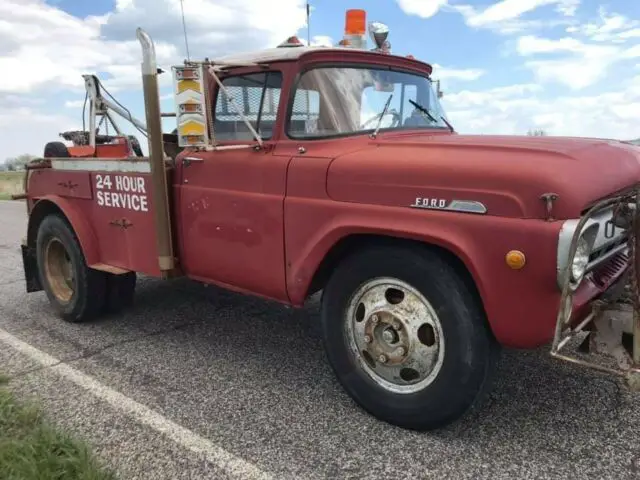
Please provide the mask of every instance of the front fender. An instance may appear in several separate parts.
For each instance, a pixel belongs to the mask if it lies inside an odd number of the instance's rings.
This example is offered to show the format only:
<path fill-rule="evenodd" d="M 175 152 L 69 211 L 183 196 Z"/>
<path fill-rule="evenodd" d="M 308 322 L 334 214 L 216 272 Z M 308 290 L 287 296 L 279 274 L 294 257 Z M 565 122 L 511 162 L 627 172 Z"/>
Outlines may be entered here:
<path fill-rule="evenodd" d="M 466 267 L 480 294 L 488 320 L 497 339 L 503 344 L 513 346 L 531 346 L 543 343 L 552 337 L 559 292 L 556 285 L 556 254 L 559 223 L 482 215 L 375 206 L 336 202 L 292 202 L 287 207 L 285 226 L 287 253 L 287 286 L 291 302 L 296 305 L 303 303 L 315 273 L 332 247 L 348 236 L 366 234 L 413 240 L 441 247 L 457 257 Z M 522 270 L 514 270 L 508 267 L 504 256 L 511 250 L 519 250 L 525 253 L 527 263 Z"/>
<path fill-rule="evenodd" d="M 40 223 L 48 214 L 55 213 L 61 213 L 64 215 L 74 231 L 82 249 L 87 265 L 96 264 L 100 262 L 100 258 L 97 239 L 94 231 L 89 221 L 79 208 L 72 203 L 74 202 L 57 195 L 46 195 L 38 198 L 33 207 L 29 216 L 28 231 L 28 246 L 35 247 L 38 228 Z"/>

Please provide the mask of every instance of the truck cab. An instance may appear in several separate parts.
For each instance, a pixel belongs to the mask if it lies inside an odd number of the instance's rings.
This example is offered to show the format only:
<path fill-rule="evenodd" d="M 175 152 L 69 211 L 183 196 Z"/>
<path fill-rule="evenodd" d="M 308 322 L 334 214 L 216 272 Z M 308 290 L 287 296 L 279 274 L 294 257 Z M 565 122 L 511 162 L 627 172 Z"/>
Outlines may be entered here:
<path fill-rule="evenodd" d="M 636 380 L 640 344 L 625 345 L 623 330 L 635 341 L 639 323 L 633 321 L 634 302 L 619 303 L 625 292 L 637 300 L 635 257 L 640 148 L 625 143 L 600 139 L 460 135 L 455 131 L 442 106 L 429 63 L 390 53 L 384 24 L 370 24 L 373 51 L 346 45 L 333 48 L 306 47 L 294 38 L 275 48 L 200 62 L 188 61 L 173 68 L 176 112 L 161 114 L 153 42 L 141 29 L 137 33 L 143 49 L 142 71 L 147 124 L 128 118 L 149 137 L 149 157 L 141 156 L 123 136 L 100 143 L 91 118 L 88 145 L 57 146 L 29 166 L 24 184 L 30 223 L 22 248 L 28 292 L 43 290 L 64 321 L 79 322 L 132 305 L 137 274 L 168 278 L 178 276 L 299 307 L 316 292 L 322 292 L 321 322 L 327 358 L 346 391 L 359 405 L 379 418 L 402 427 L 424 430 L 449 424 L 473 408 L 487 391 L 501 347 L 534 348 L 551 343 L 552 356 Z M 564 353 L 568 341 L 587 332 L 584 348 L 614 356 L 617 367 L 603 367 L 590 359 Z M 98 79 L 86 77 L 92 112 L 113 121 L 110 103 L 102 97 Z M 176 131 L 162 133 L 161 117 L 176 116 Z"/>

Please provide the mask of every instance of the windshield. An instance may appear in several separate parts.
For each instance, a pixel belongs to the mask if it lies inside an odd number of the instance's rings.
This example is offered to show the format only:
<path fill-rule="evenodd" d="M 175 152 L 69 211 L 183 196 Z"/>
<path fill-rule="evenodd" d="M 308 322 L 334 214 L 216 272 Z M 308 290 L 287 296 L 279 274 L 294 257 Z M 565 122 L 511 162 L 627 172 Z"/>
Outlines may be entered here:
<path fill-rule="evenodd" d="M 319 137 L 374 132 L 379 125 L 381 130 L 394 130 L 424 128 L 448 129 L 446 117 L 429 78 L 421 75 L 384 69 L 349 67 L 323 67 L 310 70 L 302 74 L 296 88 L 293 104 L 288 121 L 288 136 L 295 138 Z M 388 109 L 384 109 L 388 101 Z"/>

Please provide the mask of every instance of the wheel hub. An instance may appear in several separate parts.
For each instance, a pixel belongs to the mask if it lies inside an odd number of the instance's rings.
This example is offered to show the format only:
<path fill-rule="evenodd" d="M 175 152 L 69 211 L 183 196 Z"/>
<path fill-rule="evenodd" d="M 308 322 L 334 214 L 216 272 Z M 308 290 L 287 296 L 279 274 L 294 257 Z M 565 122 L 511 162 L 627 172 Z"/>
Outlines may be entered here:
<path fill-rule="evenodd" d="M 362 367 L 371 378 L 385 388 L 398 393 L 410 393 L 419 390 L 433 381 L 441 367 L 444 345 L 441 326 L 438 317 L 428 301 L 416 290 L 409 285 L 396 279 L 378 279 L 365 284 L 354 296 L 349 306 L 346 326 L 352 351 L 359 360 Z"/>
<path fill-rule="evenodd" d="M 61 241 L 56 238 L 51 238 L 45 247 L 44 256 L 44 261 L 45 273 L 53 294 L 60 302 L 67 302 L 72 298 L 75 286 L 75 281 L 73 273 L 73 265 L 66 249 Z"/>
<path fill-rule="evenodd" d="M 363 334 L 371 339 L 367 346 L 367 350 L 372 357 L 376 359 L 385 358 L 384 364 L 397 364 L 402 363 L 410 347 L 410 340 L 406 329 L 396 329 L 400 321 L 389 312 L 384 311 L 380 311 L 367 318 Z"/>

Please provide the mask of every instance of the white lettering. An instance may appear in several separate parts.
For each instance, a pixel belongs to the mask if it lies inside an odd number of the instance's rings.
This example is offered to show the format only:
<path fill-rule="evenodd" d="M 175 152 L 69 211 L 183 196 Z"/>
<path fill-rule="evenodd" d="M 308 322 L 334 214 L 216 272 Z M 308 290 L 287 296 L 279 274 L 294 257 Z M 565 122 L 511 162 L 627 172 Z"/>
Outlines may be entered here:
<path fill-rule="evenodd" d="M 446 209 L 447 203 L 446 199 L 431 198 L 421 197 L 416 197 L 415 202 L 412 206 L 417 207 L 433 209 Z"/>
<path fill-rule="evenodd" d="M 145 181 L 145 177 L 131 177 L 119 175 L 114 175 L 113 183 L 109 175 L 101 175 L 96 175 L 96 191 L 97 204 L 101 206 L 145 212 L 149 211 L 148 199 L 146 195 Z M 111 192 L 104 192 L 100 190 L 110 190 L 115 186 L 115 191 Z M 417 202 L 424 199 L 416 199 Z"/>

